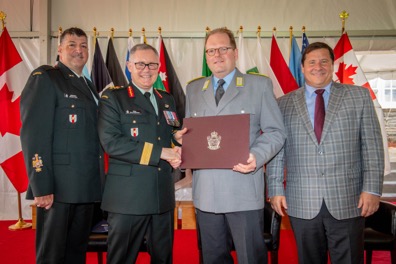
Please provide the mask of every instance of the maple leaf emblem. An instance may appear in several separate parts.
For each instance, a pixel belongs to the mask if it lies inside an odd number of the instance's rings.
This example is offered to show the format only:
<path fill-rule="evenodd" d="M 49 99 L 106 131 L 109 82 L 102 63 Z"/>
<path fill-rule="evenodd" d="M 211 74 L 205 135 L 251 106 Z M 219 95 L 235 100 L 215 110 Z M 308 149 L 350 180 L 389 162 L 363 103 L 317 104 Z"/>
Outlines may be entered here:
<path fill-rule="evenodd" d="M 340 83 L 347 84 L 355 84 L 352 77 L 351 76 L 355 75 L 358 67 L 356 67 L 352 65 L 348 65 L 348 66 L 343 62 L 341 62 L 337 71 L 336 74 Z"/>
<path fill-rule="evenodd" d="M 17 135 L 19 135 L 21 126 L 20 113 L 19 107 L 20 103 L 20 97 L 13 102 L 12 101 L 12 97 L 14 92 L 10 92 L 6 83 L 0 91 L 0 117 L 1 121 L 0 124 L 0 133 L 3 137 L 7 132 Z"/>

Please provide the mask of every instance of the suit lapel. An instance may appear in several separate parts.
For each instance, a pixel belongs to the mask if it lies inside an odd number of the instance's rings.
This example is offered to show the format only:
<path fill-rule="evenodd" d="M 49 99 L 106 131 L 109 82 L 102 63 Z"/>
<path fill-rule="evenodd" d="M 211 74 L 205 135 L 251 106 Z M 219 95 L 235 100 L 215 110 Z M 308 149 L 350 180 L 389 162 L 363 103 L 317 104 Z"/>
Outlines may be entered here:
<path fill-rule="evenodd" d="M 233 78 L 226 91 L 222 98 L 219 102 L 217 109 L 217 113 L 221 112 L 222 109 L 228 104 L 238 95 L 240 87 L 241 88 L 243 88 L 245 78 L 244 78 L 242 73 L 237 70 L 236 71 Z M 242 78 L 242 85 L 238 85 L 239 88 L 237 88 L 236 83 L 237 78 Z"/>
<path fill-rule="evenodd" d="M 322 141 L 324 140 L 333 123 L 334 122 L 340 107 L 341 107 L 343 97 L 344 97 L 346 91 L 344 87 L 342 85 L 333 82 L 333 83 L 330 90 L 330 95 L 328 104 L 325 117 L 325 122 L 323 127 L 322 136 Z"/>
<path fill-rule="evenodd" d="M 216 104 L 214 95 L 214 91 L 213 82 L 212 84 L 213 77 L 211 76 L 209 77 L 207 77 L 201 89 L 202 96 L 206 104 L 210 110 L 210 112 L 216 112 Z"/>
<path fill-rule="evenodd" d="M 307 107 L 305 96 L 305 88 L 301 88 L 297 90 L 296 91 L 293 97 L 293 99 L 294 105 L 297 112 L 298 117 L 302 120 L 304 126 L 312 140 L 313 140 L 317 145 L 318 143 L 316 136 L 314 132 L 313 126 L 310 120 L 308 112 Z"/>

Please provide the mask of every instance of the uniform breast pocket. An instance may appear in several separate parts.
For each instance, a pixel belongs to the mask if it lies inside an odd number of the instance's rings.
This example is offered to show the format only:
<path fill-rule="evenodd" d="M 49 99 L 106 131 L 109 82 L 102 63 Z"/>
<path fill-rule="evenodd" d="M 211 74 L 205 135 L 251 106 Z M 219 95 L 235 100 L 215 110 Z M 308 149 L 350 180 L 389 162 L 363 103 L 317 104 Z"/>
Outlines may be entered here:
<path fill-rule="evenodd" d="M 123 133 L 123 134 L 128 135 L 129 135 L 134 138 L 138 138 L 141 137 L 142 133 L 149 127 L 149 123 L 148 118 L 146 115 L 142 114 L 125 114 L 121 116 L 121 122 Z"/>
<path fill-rule="evenodd" d="M 69 99 L 65 98 L 65 99 L 59 101 L 59 103 L 56 112 L 55 122 L 58 122 L 61 127 L 69 129 L 76 129 L 81 128 L 85 126 L 86 118 L 86 107 L 84 101 L 76 99 Z"/>

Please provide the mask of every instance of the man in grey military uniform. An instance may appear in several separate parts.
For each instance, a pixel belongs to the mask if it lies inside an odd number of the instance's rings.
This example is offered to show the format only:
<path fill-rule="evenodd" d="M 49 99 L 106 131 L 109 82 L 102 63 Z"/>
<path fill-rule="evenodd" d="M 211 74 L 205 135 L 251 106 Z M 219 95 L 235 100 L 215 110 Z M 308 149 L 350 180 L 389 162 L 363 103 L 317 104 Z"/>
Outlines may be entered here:
<path fill-rule="evenodd" d="M 231 236 L 237 253 L 238 263 L 267 263 L 267 253 L 263 236 L 264 220 L 264 175 L 263 166 L 283 147 L 285 136 L 282 116 L 275 100 L 271 81 L 269 78 L 259 75 L 242 74 L 236 67 L 238 53 L 235 40 L 232 32 L 224 28 L 220 28 L 212 31 L 208 34 L 205 41 L 206 57 L 208 65 L 213 74 L 212 76 L 195 80 L 189 83 L 187 87 L 186 104 L 186 117 L 216 116 L 246 113 L 250 114 L 250 153 L 245 162 L 240 164 L 235 164 L 234 169 L 201 169 L 193 171 L 193 197 L 194 205 L 197 210 L 197 217 L 202 245 L 203 263 L 233 263 L 229 241 Z"/>
<path fill-rule="evenodd" d="M 153 89 L 153 85 L 158 76 L 159 62 L 158 52 L 152 46 L 145 44 L 138 44 L 131 49 L 128 67 L 132 77 L 132 83 L 127 87 L 116 89 L 109 89 L 102 94 L 100 102 L 99 127 L 99 134 L 101 142 L 105 150 L 109 155 L 109 168 L 105 184 L 102 205 L 102 209 L 108 212 L 109 232 L 107 262 L 112 264 L 121 263 L 134 263 L 138 255 L 140 246 L 146 235 L 152 263 L 172 263 L 172 250 L 173 244 L 175 199 L 173 178 L 171 173 L 173 168 L 177 168 L 181 162 L 181 153 L 179 147 L 172 148 L 172 144 L 179 145 L 181 135 L 185 130 L 177 131 L 180 121 L 176 114 L 176 107 L 173 97 L 166 92 Z"/>
<path fill-rule="evenodd" d="M 97 131 L 98 95 L 92 83 L 82 76 L 83 68 L 88 58 L 88 46 L 86 33 L 78 28 L 69 28 L 62 33 L 58 49 L 59 61 L 57 66 L 42 66 L 32 72 L 21 95 L 21 117 L 22 121 L 21 138 L 22 148 L 29 178 L 29 187 L 27 193 L 27 199 L 33 199 L 37 207 L 36 252 L 36 263 L 60 263 L 81 264 L 85 263 L 88 238 L 90 234 L 94 203 L 101 201 L 101 177 L 103 173 L 102 152 Z"/>

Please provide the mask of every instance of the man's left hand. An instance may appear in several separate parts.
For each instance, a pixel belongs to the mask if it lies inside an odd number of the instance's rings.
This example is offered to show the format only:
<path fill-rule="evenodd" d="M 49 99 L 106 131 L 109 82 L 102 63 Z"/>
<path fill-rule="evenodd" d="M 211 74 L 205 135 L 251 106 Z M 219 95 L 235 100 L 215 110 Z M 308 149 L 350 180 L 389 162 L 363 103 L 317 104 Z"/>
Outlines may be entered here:
<path fill-rule="evenodd" d="M 247 164 L 244 164 L 240 163 L 234 166 L 233 169 L 235 171 L 243 173 L 249 173 L 255 170 L 257 165 L 256 163 L 256 159 L 254 155 L 255 154 L 250 153 L 249 156 L 248 161 L 247 159 Z"/>
<path fill-rule="evenodd" d="M 379 208 L 380 196 L 379 196 L 365 192 L 362 192 L 360 196 L 358 207 L 362 209 L 361 216 L 363 217 L 367 217 L 375 213 L 378 209 Z"/>

